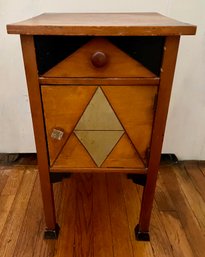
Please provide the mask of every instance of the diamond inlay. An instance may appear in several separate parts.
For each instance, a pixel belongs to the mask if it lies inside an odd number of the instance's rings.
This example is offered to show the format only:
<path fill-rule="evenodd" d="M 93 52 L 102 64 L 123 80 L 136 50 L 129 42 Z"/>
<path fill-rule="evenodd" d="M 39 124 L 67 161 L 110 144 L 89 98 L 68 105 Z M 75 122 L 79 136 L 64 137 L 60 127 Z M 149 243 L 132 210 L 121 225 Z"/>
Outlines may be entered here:
<path fill-rule="evenodd" d="M 98 88 L 95 94 L 86 109 L 83 115 L 75 128 L 75 130 L 123 130 L 123 128 L 120 123 L 112 109 L 106 98 L 104 94 L 100 88 Z"/>
<path fill-rule="evenodd" d="M 110 153 L 123 134 L 124 130 L 110 105 L 100 87 L 99 87 L 87 107 L 78 123 L 75 128 L 74 132 L 77 137 L 86 149 L 99 168 L 104 161 Z"/>
<path fill-rule="evenodd" d="M 114 147 L 124 132 L 125 131 L 76 131 L 74 132 L 78 138 L 87 150 L 97 165 L 98 167 L 102 164 Z"/>

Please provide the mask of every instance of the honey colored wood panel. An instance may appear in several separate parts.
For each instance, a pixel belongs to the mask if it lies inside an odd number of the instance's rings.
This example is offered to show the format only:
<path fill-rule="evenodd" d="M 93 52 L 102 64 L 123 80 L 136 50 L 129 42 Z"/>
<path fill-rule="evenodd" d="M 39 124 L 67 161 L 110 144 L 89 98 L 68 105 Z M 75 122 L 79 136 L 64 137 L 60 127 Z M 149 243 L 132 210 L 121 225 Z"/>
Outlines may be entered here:
<path fill-rule="evenodd" d="M 111 86 L 107 87 L 102 85 L 102 89 L 116 114 L 131 140 L 142 159 L 146 161 L 146 151 L 149 146 L 151 136 L 153 119 L 154 115 L 154 104 L 155 98 L 157 91 L 157 87 L 153 86 L 135 86 Z"/>
<path fill-rule="evenodd" d="M 62 167 L 67 168 L 71 167 L 78 168 L 83 167 L 94 168 L 97 166 L 96 165 L 89 154 L 84 147 L 80 142 L 74 133 L 72 133 L 70 137 L 63 148 L 63 149 L 58 157 L 55 162 L 53 166 L 54 168 L 58 168 Z"/>
<path fill-rule="evenodd" d="M 75 52 L 59 63 L 52 68 L 43 75 L 45 77 L 58 77 L 62 78 L 71 77 L 106 77 L 104 78 L 113 77 L 136 77 L 151 78 L 156 77 L 154 74 L 137 61 L 130 57 L 114 45 L 104 38 L 94 38 Z M 95 67 L 92 63 L 91 58 L 93 54 L 100 51 L 104 53 L 107 59 L 107 63 L 101 67 Z"/>
<path fill-rule="evenodd" d="M 52 165 L 62 149 L 66 141 L 76 125 L 79 119 L 96 90 L 96 86 L 90 86 L 86 87 L 80 86 L 42 86 L 42 96 L 43 102 L 44 114 L 46 125 L 46 129 L 50 160 L 50 164 Z M 63 136 L 61 140 L 51 138 L 51 135 L 54 128 L 56 128 L 63 131 Z"/>
<path fill-rule="evenodd" d="M 144 168 L 144 165 L 142 161 L 139 156 L 134 147 L 129 139 L 126 134 L 124 134 L 116 145 L 112 151 L 108 156 L 106 160 L 103 162 L 102 167 L 130 167 L 134 168 L 135 167 L 140 168 Z"/>
<path fill-rule="evenodd" d="M 143 35 L 159 36 L 160 35 L 172 35 L 195 34 L 196 30 L 196 26 L 174 20 L 162 15 L 158 13 L 140 13 L 68 13 L 45 13 L 30 19 L 18 23 L 6 25 L 8 33 L 15 34 L 60 35 L 97 35 L 95 36 L 104 35 L 113 35 L 117 36 L 134 35 L 138 36 Z"/>

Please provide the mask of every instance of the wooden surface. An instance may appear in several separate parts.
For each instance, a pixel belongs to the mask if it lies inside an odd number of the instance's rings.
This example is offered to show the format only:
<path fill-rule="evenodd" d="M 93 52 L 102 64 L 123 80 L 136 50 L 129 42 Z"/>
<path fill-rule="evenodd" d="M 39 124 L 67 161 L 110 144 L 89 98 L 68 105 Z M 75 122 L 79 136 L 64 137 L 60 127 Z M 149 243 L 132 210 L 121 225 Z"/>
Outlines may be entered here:
<path fill-rule="evenodd" d="M 50 159 L 50 165 L 52 166 L 65 144 L 71 133 L 74 129 L 82 114 L 95 92 L 98 86 L 91 86 L 87 87 L 79 86 L 61 86 L 53 87 L 44 85 L 41 88 L 43 103 L 45 121 L 46 129 Z M 57 128 L 63 131 L 63 136 L 61 140 L 52 139 L 51 135 L 54 128 Z"/>
<path fill-rule="evenodd" d="M 41 256 L 46 257 L 110 257 L 114 256 L 139 257 L 204 257 L 205 248 L 204 244 L 205 240 L 205 176 L 204 172 L 205 168 L 205 162 L 186 162 L 173 166 L 161 166 L 157 183 L 153 212 L 150 229 L 151 242 L 139 242 L 135 240 L 133 230 L 139 215 L 142 188 L 134 184 L 123 175 L 117 174 L 74 174 L 70 178 L 54 185 L 54 193 L 56 202 L 57 218 L 61 227 L 59 239 L 55 241 L 43 240 L 44 218 L 40 190 L 40 184 L 36 166 L 23 165 L 7 166 L 0 166 L 0 257 L 19 257 L 28 256 L 37 257 Z"/>
<path fill-rule="evenodd" d="M 139 224 L 140 224 L 142 231 L 149 231 L 149 224 L 152 208 L 158 169 L 160 161 L 163 140 L 166 123 L 166 121 L 171 93 L 173 79 L 174 75 L 175 67 L 177 56 L 180 37 L 166 37 L 164 52 L 161 71 L 160 78 L 160 82 L 158 94 L 158 98 L 156 108 L 156 113 L 153 125 L 152 136 L 150 150 L 150 154 L 148 170 L 146 183 L 143 194 L 142 205 L 142 211 L 141 211 Z"/>
<path fill-rule="evenodd" d="M 93 96 L 97 88 L 96 86 L 74 86 L 70 85 L 48 86 L 45 85 L 41 87 L 44 113 L 50 159 L 50 165 L 54 168 L 64 168 L 65 170 L 71 168 L 91 168 L 96 167 L 88 155 L 90 154 L 94 161 L 99 160 L 99 166 L 111 168 L 144 168 L 147 164 L 147 160 L 146 151 L 150 144 L 153 120 L 155 111 L 154 108 L 155 97 L 157 93 L 157 86 L 144 86 L 102 86 L 100 91 L 106 102 L 101 101 L 97 97 L 95 106 Z M 128 135 L 133 145 L 130 145 L 129 138 L 126 144 L 129 148 L 124 152 L 124 143 L 118 145 L 118 150 L 115 151 L 115 146 L 123 133 Z M 51 137 L 53 129 L 58 129 L 63 132 L 63 136 L 61 140 L 56 139 Z M 111 106 L 119 119 L 119 122 L 115 116 L 114 123 L 118 122 L 120 126 L 112 124 L 112 111 Z M 114 152 L 109 160 L 105 161 L 112 149 Z M 107 118 L 106 114 L 105 102 L 109 108 Z M 69 138 L 73 130 L 77 137 L 71 136 L 71 141 Z M 115 133 L 117 133 L 117 140 L 113 141 L 115 138 Z M 125 132 L 121 131 L 123 125 Z M 80 135 L 82 136 L 85 140 L 81 140 Z M 82 118 L 87 114 L 85 119 Z M 103 105 L 101 108 L 97 106 Z M 106 135 L 108 137 L 106 142 Z M 79 118 L 81 123 L 79 124 Z"/>
<path fill-rule="evenodd" d="M 37 153 L 38 159 L 38 165 L 40 177 L 42 192 L 42 196 L 44 204 L 44 208 L 47 225 L 50 229 L 54 229 L 56 224 L 55 215 L 52 184 L 50 184 L 49 169 L 49 164 L 47 146 L 45 128 L 44 122 L 42 105 L 40 88 L 38 81 L 38 74 L 35 53 L 34 41 L 32 36 L 27 36 L 21 35 L 21 42 L 24 64 L 26 75 L 28 91 L 29 96 L 32 119 Z"/>
<path fill-rule="evenodd" d="M 196 30 L 195 26 L 177 21 L 166 17 L 157 13 L 79 13 L 45 13 L 28 20 L 13 24 L 7 25 L 7 31 L 12 34 L 49 35 L 97 35 L 95 36 L 106 35 L 125 36 L 128 35 L 167 35 L 182 35 L 195 34 Z"/>
<path fill-rule="evenodd" d="M 155 97 L 158 90 L 156 86 L 139 86 L 141 85 L 135 87 L 131 86 L 108 86 L 110 87 L 104 86 L 101 87 L 117 116 L 136 149 L 142 161 L 147 165 L 147 160 L 146 151 L 150 144 L 154 114 L 155 112 L 154 107 Z"/>

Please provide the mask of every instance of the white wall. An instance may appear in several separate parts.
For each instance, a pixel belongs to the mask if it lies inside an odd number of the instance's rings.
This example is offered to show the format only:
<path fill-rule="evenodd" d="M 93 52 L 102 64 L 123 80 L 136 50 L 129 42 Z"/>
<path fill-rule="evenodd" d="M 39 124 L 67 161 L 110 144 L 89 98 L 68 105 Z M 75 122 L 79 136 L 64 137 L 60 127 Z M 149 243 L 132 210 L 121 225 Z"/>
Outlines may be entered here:
<path fill-rule="evenodd" d="M 205 80 L 202 72 L 205 71 L 205 0 L 146 0 L 142 1 L 130 0 L 105 0 L 101 1 L 87 0 L 77 0 L 73 1 L 69 0 L 54 1 L 46 0 L 42 1 L 38 0 L 33 1 L 29 0 L 10 1 L 0 0 L 0 54 L 1 52 L 0 64 L 0 152 L 35 152 L 35 147 L 31 119 L 21 53 L 19 38 L 17 35 L 7 35 L 5 27 L 7 23 L 11 23 L 37 15 L 43 12 L 138 12 L 155 11 L 183 21 L 198 25 L 197 37 L 190 36 L 184 37 L 181 42 L 170 109 L 164 143 L 163 152 L 175 152 L 180 159 L 205 159 Z"/>

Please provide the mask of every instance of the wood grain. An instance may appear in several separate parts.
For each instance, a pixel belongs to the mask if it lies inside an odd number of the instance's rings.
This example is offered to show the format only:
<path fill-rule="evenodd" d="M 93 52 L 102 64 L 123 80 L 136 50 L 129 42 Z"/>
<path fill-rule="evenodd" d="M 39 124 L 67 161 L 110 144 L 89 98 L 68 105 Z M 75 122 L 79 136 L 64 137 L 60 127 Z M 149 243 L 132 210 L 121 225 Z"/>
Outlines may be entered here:
<path fill-rule="evenodd" d="M 145 257 L 149 256 L 150 257 L 155 257 L 154 252 L 152 248 L 151 242 L 141 242 L 136 240 L 135 238 L 134 229 L 136 225 L 136 222 L 139 218 L 140 209 L 141 201 L 139 194 L 137 190 L 138 185 L 137 187 L 131 180 L 127 180 L 126 177 L 122 176 L 121 181 L 122 181 L 122 185 L 124 196 L 125 205 L 129 224 L 130 236 L 132 244 L 134 257 Z"/>
<path fill-rule="evenodd" d="M 116 145 L 112 151 L 108 156 L 106 160 L 103 162 L 102 167 L 109 167 L 107 168 L 114 167 L 135 167 L 142 168 L 144 167 L 144 163 L 141 160 L 139 156 L 131 142 L 126 134 L 124 134 Z"/>
<path fill-rule="evenodd" d="M 108 87 L 104 86 L 101 87 L 117 116 L 121 122 L 121 123 L 139 154 L 142 160 L 146 161 L 146 151 L 150 144 L 151 134 L 152 130 L 152 126 L 154 115 L 154 106 L 155 96 L 157 93 L 157 87 L 153 86 L 148 86 L 144 87 L 139 85 L 135 87 L 131 86 L 120 87 L 122 86 L 112 86 Z"/>
<path fill-rule="evenodd" d="M 0 195 L 3 189 L 6 184 L 7 180 L 9 176 L 8 174 L 9 172 L 8 168 L 6 169 L 5 167 L 2 173 L 1 169 L 0 167 Z"/>
<path fill-rule="evenodd" d="M 20 231 L 24 217 L 27 207 L 29 199 L 33 189 L 34 184 L 36 177 L 36 173 L 29 171 L 31 170 L 26 170 L 22 179 L 21 186 L 17 192 L 16 192 L 14 204 L 13 203 L 12 208 L 1 233 L 0 236 L 0 240 L 2 247 L 0 247 L 0 256 L 4 257 L 8 256 L 12 256 L 14 253 Z"/>
<path fill-rule="evenodd" d="M 161 71 L 160 78 L 161 78 L 159 87 L 157 104 L 156 109 L 156 114 L 154 120 L 152 133 L 152 137 L 150 147 L 150 155 L 148 169 L 146 184 L 144 189 L 142 201 L 142 207 L 140 217 L 139 225 L 141 231 L 149 231 L 149 224 L 154 196 L 156 186 L 157 176 L 161 155 L 162 146 L 166 121 L 168 110 L 174 74 L 177 57 L 179 43 L 180 37 L 166 37 L 164 48 L 164 52 Z"/>
<path fill-rule="evenodd" d="M 86 87 L 80 86 L 64 86 L 60 85 L 55 87 L 43 85 L 41 88 L 43 103 L 45 122 L 48 145 L 50 160 L 51 167 L 58 156 L 66 143 L 71 133 L 76 125 L 89 102 L 94 94 L 97 87 L 95 86 L 90 86 Z M 58 140 L 51 137 L 52 132 L 55 127 L 60 130 L 64 133 L 62 139 Z"/>
<path fill-rule="evenodd" d="M 42 35 L 93 35 L 97 36 L 106 35 L 113 35 L 118 36 L 135 35 L 139 36 L 146 35 L 158 36 L 161 35 L 178 35 L 195 34 L 196 30 L 196 26 L 180 22 L 166 17 L 157 13 L 79 13 L 45 13 L 30 19 L 14 24 L 7 25 L 7 32 L 13 34 L 26 34 L 35 35 L 33 34 Z"/>
<path fill-rule="evenodd" d="M 162 222 L 163 222 L 165 230 L 168 236 L 170 242 L 172 246 L 173 256 L 178 257 L 192 257 L 196 256 L 194 255 L 187 239 L 186 235 L 180 222 L 175 211 L 171 211 L 167 212 L 168 211 L 164 212 L 161 212 Z"/>
<path fill-rule="evenodd" d="M 204 201 L 205 201 L 205 191 L 203 190 L 204 188 L 205 173 L 202 172 L 202 169 L 200 163 L 196 162 L 190 164 L 188 161 L 184 166 L 182 163 L 182 168 L 186 170 L 187 174 L 191 179 L 191 180 L 194 185 L 194 186 L 199 194 L 200 194 Z"/>
<path fill-rule="evenodd" d="M 160 197 L 156 195 L 150 229 L 151 242 L 140 242 L 135 240 L 134 229 L 140 213 L 140 205 L 142 194 L 142 187 L 136 185 L 124 175 L 100 174 L 73 175 L 68 179 L 54 185 L 54 193 L 58 220 L 61 227 L 59 240 L 43 240 L 43 233 L 45 225 L 42 204 L 40 200 L 40 185 L 36 167 L 30 166 L 9 167 L 6 172 L 8 178 L 0 197 L 12 197 L 10 201 L 0 201 L 0 208 L 8 203 L 4 219 L 0 219 L 3 229 L 0 233 L 1 242 L 0 247 L 1 256 L 8 257 L 20 256 L 31 257 L 59 257 L 76 256 L 74 252 L 79 255 L 81 251 L 90 254 L 86 249 L 93 249 L 93 257 L 108 257 L 120 256 L 120 252 L 130 254 L 130 246 L 132 250 L 131 256 L 138 257 L 177 257 L 185 256 L 204 257 L 204 229 L 199 226 L 198 218 L 188 202 L 189 194 L 199 193 L 203 196 L 204 188 L 199 187 L 200 182 L 192 179 L 201 171 L 197 163 L 191 164 L 186 162 L 179 166 L 169 167 L 161 167 L 156 192 L 160 193 Z M 179 177 L 181 173 L 182 168 L 187 176 L 182 187 Z M 188 187 L 192 186 L 194 190 L 183 191 L 187 180 Z M 0 175 L 5 172 L 5 168 L 0 170 Z M 205 208 L 205 200 L 202 204 Z M 168 204 L 164 205 L 167 199 Z"/>
<path fill-rule="evenodd" d="M 164 181 L 163 181 L 161 176 L 158 176 L 157 183 L 157 185 L 155 193 L 155 200 L 157 204 L 159 211 L 176 211 L 174 204 L 169 194 L 165 185 Z M 159 173 L 160 175 L 160 171 L 159 169 Z"/>
<path fill-rule="evenodd" d="M 93 177 L 93 211 L 94 215 L 93 216 L 94 238 L 94 256 L 103 257 L 114 257 L 113 248 L 113 243 L 111 225 L 109 206 L 109 202 L 106 184 L 106 175 L 104 174 L 95 174 Z"/>
<path fill-rule="evenodd" d="M 59 212 L 59 224 L 61 228 L 59 238 L 56 244 L 56 247 L 57 251 L 56 251 L 54 256 L 57 257 L 61 257 L 65 256 L 65 252 L 70 254 L 70 256 L 74 256 L 75 240 L 74 233 L 75 229 L 76 215 L 76 182 L 74 179 L 70 179 L 62 182 L 62 197 L 58 202 L 60 206 Z M 63 208 L 63 212 L 61 211 Z"/>
<path fill-rule="evenodd" d="M 0 189 L 1 187 L 2 191 L 1 189 L 0 199 L 0 233 L 1 233 L 3 229 L 7 219 L 9 213 L 11 209 L 16 195 L 22 180 L 24 172 L 23 170 L 14 170 L 10 168 L 11 169 L 5 169 L 2 173 L 1 171 L 2 175 L 1 177 L 5 176 L 5 174 L 7 174 L 7 178 L 6 183 L 4 186 L 2 182 Z"/>
<path fill-rule="evenodd" d="M 84 147 L 80 142 L 74 133 L 73 132 L 63 148 L 60 154 L 53 165 L 54 168 L 63 168 L 68 169 L 72 167 L 75 168 L 80 168 L 85 167 L 90 168 L 94 168 L 97 166 L 96 165 L 89 154 Z"/>
<path fill-rule="evenodd" d="M 130 235 L 128 219 L 126 210 L 124 202 L 124 198 L 123 193 L 121 182 L 121 178 L 119 175 L 113 174 L 107 174 L 107 186 L 109 202 L 110 216 L 112 235 L 113 242 L 114 256 L 119 257 L 133 257 L 133 251 L 131 243 L 131 239 Z"/>
<path fill-rule="evenodd" d="M 140 85 L 146 86 L 149 85 L 158 85 L 160 80 L 158 77 L 150 78 L 95 78 L 95 80 L 92 79 L 94 78 L 51 78 L 39 77 L 39 83 L 42 85 L 68 85 L 109 85 L 118 85 L 116 86 L 123 85 L 135 85 L 133 86 Z"/>
<path fill-rule="evenodd" d="M 94 242 L 93 219 L 93 175 L 91 174 L 76 174 L 76 219 L 74 232 L 75 242 L 74 253 L 73 255 L 77 257 L 93 257 L 94 255 Z"/>
<path fill-rule="evenodd" d="M 191 210 L 190 206 L 184 193 L 181 188 L 180 184 L 177 182 L 177 178 L 176 175 L 171 167 L 167 167 L 162 170 L 164 171 L 159 174 L 161 175 L 166 187 L 169 194 L 172 199 L 173 202 L 180 220 L 182 225 L 193 251 L 195 257 L 202 257 L 204 253 L 204 247 L 205 237 L 203 232 L 199 226 L 197 219 L 194 214 Z"/>
<path fill-rule="evenodd" d="M 193 185 L 192 180 L 188 175 L 185 169 L 181 169 L 177 167 L 174 170 L 180 185 L 183 191 L 186 196 L 188 202 L 194 214 L 198 221 L 201 228 L 205 230 L 205 215 L 204 200 L 201 195 L 198 191 Z"/>
<path fill-rule="evenodd" d="M 28 91 L 30 103 L 32 117 L 34 132 L 36 148 L 37 152 L 39 173 L 40 177 L 41 187 L 43 201 L 46 223 L 47 228 L 51 229 L 55 229 L 56 223 L 55 211 L 54 207 L 53 190 L 50 182 L 49 171 L 49 160 L 47 147 L 45 126 L 44 122 L 42 105 L 40 88 L 38 81 L 38 75 L 36 59 L 34 41 L 33 37 L 29 36 L 21 35 L 21 43 L 22 49 L 27 82 Z"/>

